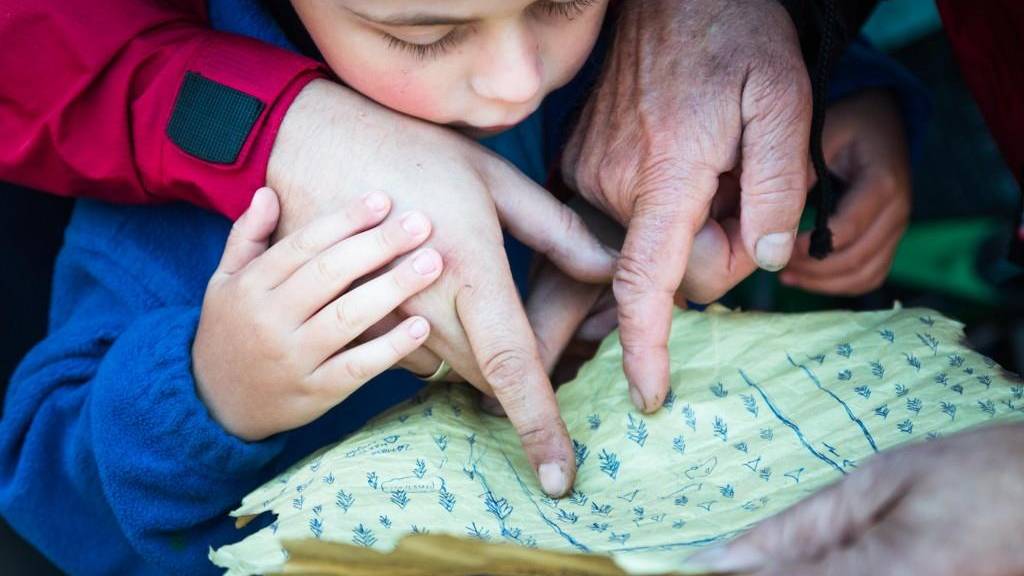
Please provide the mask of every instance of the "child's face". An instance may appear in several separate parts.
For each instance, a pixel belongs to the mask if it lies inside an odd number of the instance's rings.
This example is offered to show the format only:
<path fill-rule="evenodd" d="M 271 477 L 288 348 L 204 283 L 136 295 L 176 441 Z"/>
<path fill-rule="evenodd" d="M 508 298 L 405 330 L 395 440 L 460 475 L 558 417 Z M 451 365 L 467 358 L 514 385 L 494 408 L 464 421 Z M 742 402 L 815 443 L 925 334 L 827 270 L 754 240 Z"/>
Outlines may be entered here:
<path fill-rule="evenodd" d="M 436 123 L 456 126 L 476 137 L 491 135 L 518 123 L 535 110 L 546 95 L 569 81 L 581 68 L 597 39 L 609 0 L 292 0 L 297 13 L 334 72 L 351 87 L 391 109 Z"/>

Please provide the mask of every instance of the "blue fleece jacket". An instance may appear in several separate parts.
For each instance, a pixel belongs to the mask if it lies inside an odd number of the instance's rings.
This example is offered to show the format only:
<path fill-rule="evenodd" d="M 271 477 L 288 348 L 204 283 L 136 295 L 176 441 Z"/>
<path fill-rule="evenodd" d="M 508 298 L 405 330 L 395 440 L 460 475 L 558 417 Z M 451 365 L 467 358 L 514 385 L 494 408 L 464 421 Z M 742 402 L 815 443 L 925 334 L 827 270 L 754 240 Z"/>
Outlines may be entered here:
<path fill-rule="evenodd" d="M 220 217 L 186 205 L 126 207 L 79 201 L 56 266 L 48 336 L 22 362 L 10 384 L 0 430 L 0 511 L 13 527 L 63 569 L 76 574 L 201 574 L 218 572 L 207 560 L 207 549 L 238 540 L 254 529 L 236 531 L 226 513 L 248 492 L 306 454 L 356 428 L 368 418 L 409 395 L 419 386 L 417 381 L 403 372 L 387 372 L 312 424 L 258 443 L 246 443 L 222 430 L 196 395 L 190 354 L 206 283 L 218 260 L 231 224 Z M 544 108 L 515 129 L 485 143 L 540 183 L 552 159 L 550 142 L 560 140 L 560 120 L 580 98 L 582 81 L 548 99 Z M 510 245 L 510 262 L 520 282 L 525 275 L 530 254 L 520 246 Z M 881 84 L 876 53 L 850 64 L 854 70 L 870 70 L 871 85 Z M 259 18 L 246 20 L 265 28 L 273 24 Z M 890 75 L 890 83 L 904 82 Z"/>

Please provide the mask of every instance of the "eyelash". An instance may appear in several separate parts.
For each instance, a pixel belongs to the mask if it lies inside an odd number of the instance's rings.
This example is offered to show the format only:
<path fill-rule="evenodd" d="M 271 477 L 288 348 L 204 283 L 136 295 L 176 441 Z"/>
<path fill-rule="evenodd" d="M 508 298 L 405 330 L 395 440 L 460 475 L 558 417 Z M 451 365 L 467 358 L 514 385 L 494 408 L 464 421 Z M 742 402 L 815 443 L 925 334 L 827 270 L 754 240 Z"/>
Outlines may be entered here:
<path fill-rule="evenodd" d="M 458 44 L 464 35 L 465 30 L 456 28 L 438 40 L 429 44 L 418 44 L 405 41 L 385 32 L 381 32 L 389 48 L 409 53 L 418 59 L 423 60 L 441 56 Z M 597 0 L 572 0 L 565 2 L 557 2 L 549 0 L 543 0 L 534 5 L 548 16 L 559 16 L 572 20 L 580 15 L 588 8 L 597 2 Z"/>

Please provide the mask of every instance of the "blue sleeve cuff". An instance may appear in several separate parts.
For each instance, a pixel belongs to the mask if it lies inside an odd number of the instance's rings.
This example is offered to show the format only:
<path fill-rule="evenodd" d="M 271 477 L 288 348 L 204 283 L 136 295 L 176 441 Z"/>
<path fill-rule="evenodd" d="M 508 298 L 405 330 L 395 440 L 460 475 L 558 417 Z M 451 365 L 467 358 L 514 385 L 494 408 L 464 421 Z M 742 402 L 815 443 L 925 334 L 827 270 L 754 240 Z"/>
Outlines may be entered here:
<path fill-rule="evenodd" d="M 922 152 L 927 123 L 931 112 L 931 100 L 927 88 L 915 77 L 898 63 L 869 44 L 862 36 L 852 42 L 843 54 L 832 75 L 829 86 L 829 102 L 837 101 L 858 92 L 875 88 L 890 89 L 898 99 L 905 125 L 911 161 L 916 162 Z"/>
<path fill-rule="evenodd" d="M 189 474 L 228 479 L 251 474 L 267 465 L 283 449 L 285 436 L 277 436 L 258 443 L 246 442 L 230 434 L 215 421 L 198 395 L 192 371 L 191 348 L 198 322 L 199 310 L 194 308 L 168 308 L 148 315 L 137 321 L 114 342 L 99 369 L 92 398 L 93 432 L 98 444 L 97 457 L 136 463 L 139 472 L 174 478 Z"/>

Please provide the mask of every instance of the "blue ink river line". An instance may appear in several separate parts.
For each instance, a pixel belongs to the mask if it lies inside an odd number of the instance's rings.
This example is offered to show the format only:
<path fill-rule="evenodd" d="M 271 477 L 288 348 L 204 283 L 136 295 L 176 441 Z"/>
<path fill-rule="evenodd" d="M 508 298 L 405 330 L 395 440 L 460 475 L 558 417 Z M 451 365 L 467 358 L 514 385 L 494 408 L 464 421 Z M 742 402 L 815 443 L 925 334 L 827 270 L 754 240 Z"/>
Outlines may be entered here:
<path fill-rule="evenodd" d="M 839 472 L 844 475 L 848 474 L 841 466 L 817 450 L 811 445 L 803 434 L 798 425 L 793 422 L 782 415 L 774 404 L 758 384 L 754 383 L 741 368 L 739 372 L 741 376 L 748 385 L 753 388 L 759 393 L 766 404 L 776 417 L 785 425 L 794 431 L 801 443 L 818 459 L 830 465 Z"/>
<path fill-rule="evenodd" d="M 840 398 L 830 390 L 822 386 L 819 380 L 808 367 L 802 364 L 797 364 L 787 352 L 787 359 L 792 366 L 800 368 L 814 384 L 818 389 L 826 393 L 842 406 L 850 420 L 854 422 L 861 430 L 874 452 L 878 453 L 879 450 L 874 439 L 861 419 L 856 416 L 845 401 Z"/>

